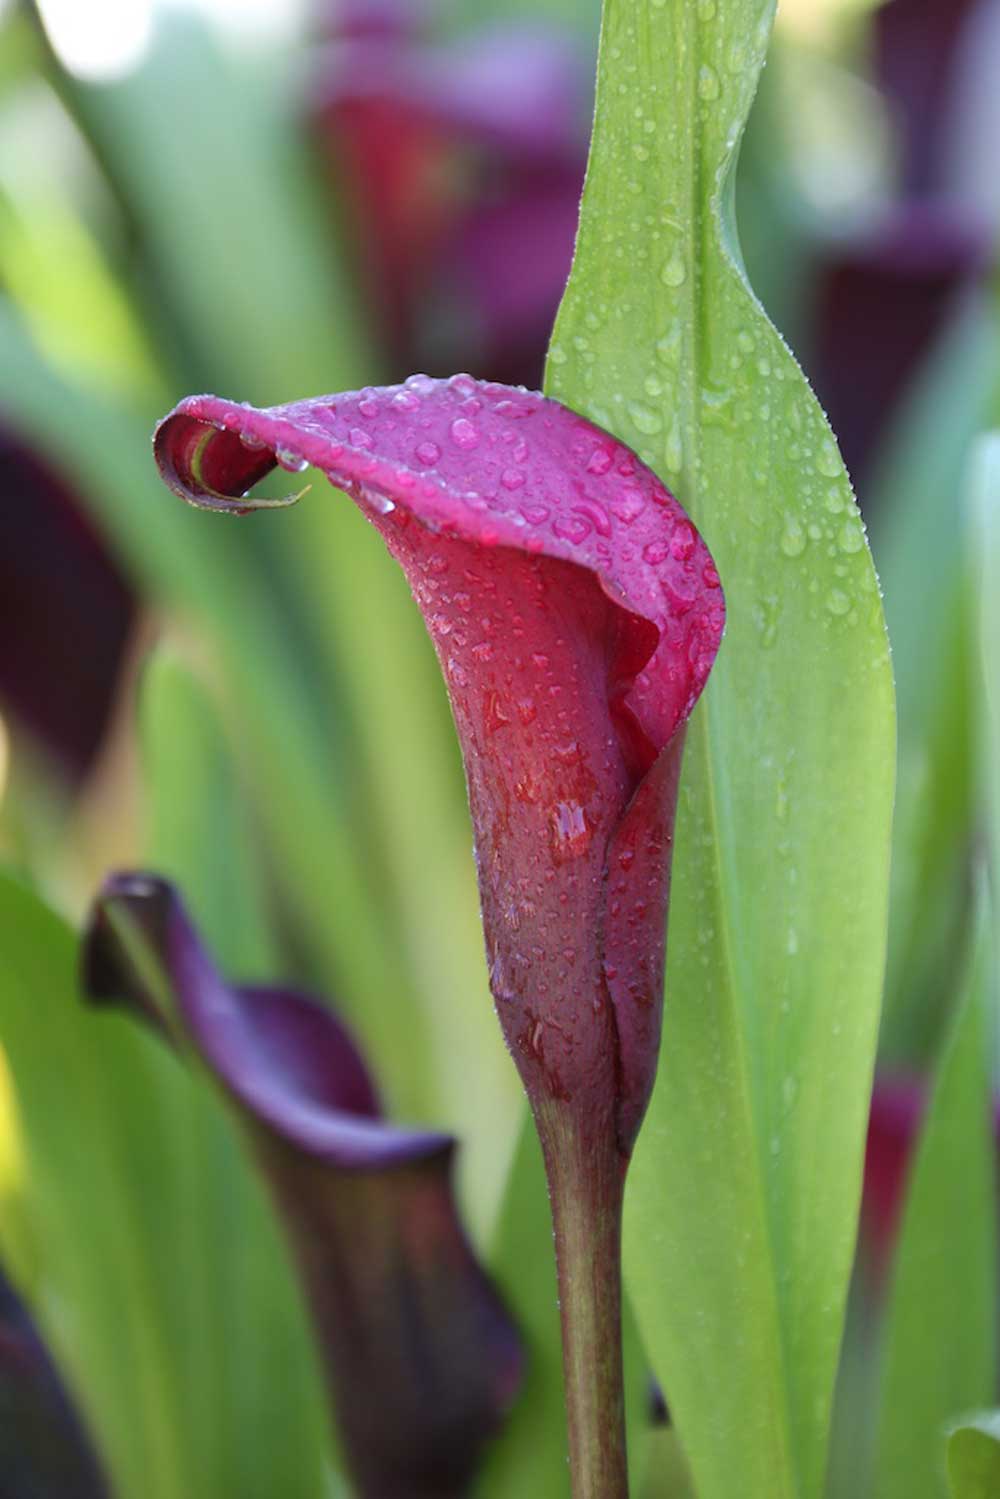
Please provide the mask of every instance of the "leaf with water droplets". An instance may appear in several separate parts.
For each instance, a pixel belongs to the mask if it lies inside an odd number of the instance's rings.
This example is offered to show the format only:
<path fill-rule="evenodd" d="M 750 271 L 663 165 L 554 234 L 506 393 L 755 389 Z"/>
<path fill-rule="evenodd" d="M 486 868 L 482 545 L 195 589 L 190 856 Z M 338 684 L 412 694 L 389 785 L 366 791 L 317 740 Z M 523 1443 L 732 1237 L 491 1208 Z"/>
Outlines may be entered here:
<path fill-rule="evenodd" d="M 573 273 L 555 328 L 548 392 L 611 428 L 663 476 L 708 539 L 727 590 L 730 626 L 704 703 L 692 721 L 681 792 L 660 1080 L 638 1145 L 626 1208 L 625 1276 L 702 1499 L 731 1499 L 735 1473 L 742 1499 L 815 1499 L 821 1490 L 832 1393 L 852 1251 L 883 957 L 893 760 L 892 685 L 878 590 L 860 522 L 832 435 L 795 361 L 755 300 L 740 261 L 732 209 L 736 154 L 768 40 L 772 0 L 606 0 L 594 136 Z M 786 1105 L 787 1077 L 797 1080 L 794 1110 Z"/>

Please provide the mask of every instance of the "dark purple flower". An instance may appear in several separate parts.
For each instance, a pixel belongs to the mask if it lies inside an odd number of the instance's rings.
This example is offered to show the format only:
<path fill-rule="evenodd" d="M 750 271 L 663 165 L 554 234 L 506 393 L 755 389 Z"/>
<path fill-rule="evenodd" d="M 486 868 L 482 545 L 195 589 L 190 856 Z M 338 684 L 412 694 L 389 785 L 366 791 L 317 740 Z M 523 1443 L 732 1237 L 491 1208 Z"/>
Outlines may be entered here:
<path fill-rule="evenodd" d="M 866 234 L 831 248 L 819 273 L 816 296 L 815 354 L 810 371 L 853 476 L 862 478 L 912 378 L 946 326 L 960 296 L 983 274 L 989 262 L 989 239 L 982 226 L 971 224 L 945 205 L 926 202 L 898 207 Z"/>
<path fill-rule="evenodd" d="M 45 1347 L 29 1315 L 5 1277 L 0 1272 L 0 1492 L 4 1499 L 105 1499 L 108 1490 L 95 1455 Z"/>
<path fill-rule="evenodd" d="M 96 905 L 84 946 L 85 988 L 94 1000 L 127 1002 L 201 1060 L 233 1106 L 271 1188 L 297 1258 L 323 1355 L 342 1441 L 354 1481 L 365 1499 L 458 1499 L 468 1488 L 484 1443 L 501 1425 L 521 1381 L 519 1338 L 496 1294 L 474 1257 L 457 1216 L 450 1182 L 455 1143 L 449 1136 L 398 1129 L 383 1121 L 369 1073 L 346 1030 L 328 1009 L 299 994 L 283 990 L 233 987 L 218 974 L 171 886 L 155 877 L 135 874 L 110 878 Z"/>
<path fill-rule="evenodd" d="M 0 638 L 0 706 L 34 735 L 68 775 L 78 777 L 86 771 L 100 743 L 109 716 L 133 616 L 130 592 L 87 520 L 70 486 L 22 440 L 0 425 Z"/>

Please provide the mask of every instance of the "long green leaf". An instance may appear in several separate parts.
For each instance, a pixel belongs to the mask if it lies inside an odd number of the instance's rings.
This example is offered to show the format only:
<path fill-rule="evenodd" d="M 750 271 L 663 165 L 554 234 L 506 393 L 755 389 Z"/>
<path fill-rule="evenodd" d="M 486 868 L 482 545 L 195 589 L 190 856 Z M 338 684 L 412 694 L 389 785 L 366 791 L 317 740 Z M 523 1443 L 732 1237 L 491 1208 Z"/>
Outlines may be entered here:
<path fill-rule="evenodd" d="M 945 1492 L 943 1436 L 948 1421 L 994 1396 L 997 1371 L 995 1173 L 985 1001 L 988 990 L 985 945 L 982 941 L 944 1052 L 909 1185 L 887 1316 L 880 1416 L 872 1492 L 882 1499 L 941 1499 Z"/>
<path fill-rule="evenodd" d="M 969 1418 L 952 1432 L 947 1445 L 947 1465 L 952 1499 L 994 1499 L 1000 1491 L 1000 1412 L 995 1411 Z"/>
<path fill-rule="evenodd" d="M 773 7 L 769 0 L 606 0 L 596 122 L 574 269 L 549 354 L 548 389 L 639 448 L 689 508 L 715 554 L 728 601 L 728 636 L 689 735 L 677 835 L 661 1077 L 637 1152 L 626 1210 L 625 1270 L 645 1340 L 677 1421 L 701 1499 L 768 1499 L 810 1499 L 821 1491 L 834 1380 L 853 1245 L 884 952 L 893 761 L 893 691 L 878 589 L 846 475 L 828 427 L 795 362 L 757 303 L 742 270 L 730 206 L 736 153 L 766 47 Z"/>
<path fill-rule="evenodd" d="M 973 592 L 970 588 L 970 516 L 961 501 L 969 452 L 976 433 L 987 423 L 990 398 L 1000 378 L 1000 323 L 988 299 L 980 296 L 960 310 L 932 354 L 895 423 L 872 491 L 873 543 L 885 594 L 899 702 L 899 778 L 893 853 L 890 934 L 881 1048 L 884 1057 L 914 1065 L 936 1052 L 946 1025 L 952 973 L 969 934 L 963 931 L 968 909 L 967 866 L 974 817 L 975 745 L 970 704 L 975 699 Z"/>

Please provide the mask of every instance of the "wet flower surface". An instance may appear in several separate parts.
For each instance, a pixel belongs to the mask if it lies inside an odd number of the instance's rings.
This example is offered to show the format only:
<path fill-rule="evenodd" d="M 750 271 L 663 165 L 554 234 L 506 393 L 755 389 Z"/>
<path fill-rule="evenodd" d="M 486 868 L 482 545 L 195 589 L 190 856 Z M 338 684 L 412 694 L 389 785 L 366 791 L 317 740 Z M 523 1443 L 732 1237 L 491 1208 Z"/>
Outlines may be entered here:
<path fill-rule="evenodd" d="M 725 618 L 719 579 L 706 547 L 675 499 L 629 449 L 579 416 L 543 396 L 458 375 L 444 382 L 418 376 L 397 387 L 330 396 L 260 411 L 209 396 L 188 398 L 157 429 L 156 452 L 166 482 L 192 503 L 233 512 L 254 507 L 246 492 L 278 463 L 293 472 L 312 463 L 358 501 L 405 571 L 442 664 L 466 764 L 491 981 L 500 1019 L 532 1102 L 569 1108 L 585 1135 L 613 1138 L 627 1157 L 648 1099 L 658 1053 L 671 838 L 683 727 L 715 658 Z"/>

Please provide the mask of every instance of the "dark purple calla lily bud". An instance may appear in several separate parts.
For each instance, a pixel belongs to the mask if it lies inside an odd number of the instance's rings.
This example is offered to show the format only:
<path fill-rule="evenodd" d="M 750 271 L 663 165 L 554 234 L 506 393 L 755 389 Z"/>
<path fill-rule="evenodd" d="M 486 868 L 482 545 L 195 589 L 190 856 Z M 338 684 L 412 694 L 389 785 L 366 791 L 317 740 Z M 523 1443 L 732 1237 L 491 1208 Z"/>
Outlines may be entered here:
<path fill-rule="evenodd" d="M 353 202 L 364 262 L 392 356 L 409 368 L 421 353 L 474 366 L 493 377 L 539 379 L 549 329 L 569 271 L 585 162 L 589 92 L 581 57 L 567 33 L 538 25 L 483 30 L 452 44 L 427 44 L 403 27 L 361 33 L 331 45 L 320 58 L 312 110 L 322 139 Z M 426 305 L 435 308 L 433 343 L 420 315 Z M 494 246 L 491 229 L 503 240 Z"/>
<path fill-rule="evenodd" d="M 449 1136 L 394 1128 L 381 1119 L 372 1082 L 350 1036 L 330 1010 L 301 995 L 277 989 L 235 988 L 220 977 L 171 885 L 139 874 L 112 877 L 96 903 L 84 947 L 84 986 L 94 1000 L 124 1002 L 159 1022 L 183 1048 L 195 1052 L 233 1105 L 271 1187 L 298 1262 L 329 1379 L 337 1423 L 357 1491 L 365 1499 L 456 1499 L 467 1492 L 485 1441 L 499 1430 L 519 1385 L 522 1360 L 518 1337 L 494 1290 L 473 1255 L 456 1212 L 450 1179 L 455 1143 Z"/>
<path fill-rule="evenodd" d="M 710 553 L 676 500 L 628 448 L 578 415 L 541 395 L 458 376 L 444 382 L 416 375 L 403 386 L 324 397 L 261 411 L 209 396 L 189 398 L 159 425 L 154 446 L 163 477 L 174 491 L 197 506 L 240 512 L 254 507 L 246 492 L 278 463 L 294 470 L 311 462 L 356 499 L 404 570 L 440 657 L 463 752 L 472 814 L 491 985 L 504 1031 L 538 1118 L 570 1123 L 580 1140 L 627 1159 L 647 1103 L 658 1059 L 670 856 L 684 725 L 712 666 L 724 626 L 724 601 Z"/>
<path fill-rule="evenodd" d="M 78 779 L 89 767 L 107 724 L 134 611 L 129 590 L 89 523 L 69 485 L 24 442 L 0 424 L 0 639 L 0 707 L 22 723 L 41 743 L 68 776 Z"/>
<path fill-rule="evenodd" d="M 109 1492 L 97 1459 L 33 1321 L 5 1277 L 0 1272 L 0 1492 L 4 1499 L 105 1499 Z"/>
<path fill-rule="evenodd" d="M 991 237 L 983 225 L 974 224 L 946 204 L 923 202 L 898 207 L 867 233 L 832 248 L 818 278 L 816 301 L 815 361 L 811 372 L 852 474 L 861 480 L 910 382 L 933 346 L 963 292 L 967 292 L 989 267 Z"/>

